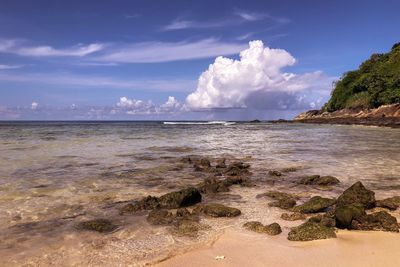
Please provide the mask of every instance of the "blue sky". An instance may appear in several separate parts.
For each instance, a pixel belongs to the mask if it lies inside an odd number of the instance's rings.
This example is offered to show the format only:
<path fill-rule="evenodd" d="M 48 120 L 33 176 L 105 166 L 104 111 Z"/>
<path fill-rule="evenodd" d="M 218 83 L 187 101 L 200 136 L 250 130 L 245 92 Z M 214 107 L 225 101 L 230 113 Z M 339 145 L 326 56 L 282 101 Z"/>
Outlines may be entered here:
<path fill-rule="evenodd" d="M 345 72 L 355 68 L 372 53 L 388 51 L 393 44 L 400 41 L 399 1 L 207 1 L 41 1 L 1 0 L 0 15 L 0 119 L 250 119 L 255 118 L 266 119 L 291 118 L 300 111 L 320 107 L 329 97 L 332 82 Z"/>

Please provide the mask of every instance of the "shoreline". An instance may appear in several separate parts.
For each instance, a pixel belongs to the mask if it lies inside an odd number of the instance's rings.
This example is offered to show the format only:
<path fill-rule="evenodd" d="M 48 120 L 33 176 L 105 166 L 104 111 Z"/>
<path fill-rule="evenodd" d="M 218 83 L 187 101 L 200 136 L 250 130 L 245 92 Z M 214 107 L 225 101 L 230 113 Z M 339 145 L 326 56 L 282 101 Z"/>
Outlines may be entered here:
<path fill-rule="evenodd" d="M 397 233 L 381 232 L 371 232 L 339 230 L 336 239 L 332 239 L 318 240 L 306 242 L 294 242 L 286 240 L 282 235 L 274 237 L 255 233 L 248 231 L 240 231 L 229 229 L 224 233 L 214 242 L 203 246 L 166 259 L 152 265 L 157 267 L 174 266 L 193 266 L 197 267 L 214 266 L 289 266 L 304 266 L 311 267 L 328 266 L 337 267 L 342 266 L 363 267 L 370 266 L 378 267 L 383 266 L 387 267 L 400 265 L 400 259 L 397 255 L 400 244 L 400 240 Z M 217 260 L 217 256 L 224 256 L 224 258 Z"/>
<path fill-rule="evenodd" d="M 328 118 L 316 117 L 314 118 L 301 119 L 287 120 L 273 120 L 268 122 L 275 123 L 291 123 L 314 124 L 320 124 L 341 125 L 349 125 L 372 126 L 381 127 L 396 128 L 400 128 L 400 118 L 364 118 L 348 117 Z"/>

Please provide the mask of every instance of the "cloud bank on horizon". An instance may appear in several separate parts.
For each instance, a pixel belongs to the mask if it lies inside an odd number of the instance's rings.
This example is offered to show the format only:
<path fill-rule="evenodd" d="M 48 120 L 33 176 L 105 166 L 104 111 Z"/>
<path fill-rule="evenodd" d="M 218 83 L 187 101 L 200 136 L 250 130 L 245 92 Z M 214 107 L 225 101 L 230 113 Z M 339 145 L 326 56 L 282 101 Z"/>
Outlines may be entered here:
<path fill-rule="evenodd" d="M 112 107 L 77 108 L 74 103 L 75 108 L 67 110 L 77 113 L 79 118 L 85 117 L 85 111 L 89 118 L 93 118 L 94 112 L 97 118 L 130 117 L 141 116 L 148 117 L 155 116 L 159 118 L 165 115 L 178 117 L 187 113 L 206 114 L 207 118 L 220 115 L 226 116 L 226 112 L 230 110 L 241 110 L 242 115 L 247 113 L 254 114 L 254 110 L 267 113 L 272 110 L 278 110 L 285 111 L 318 108 L 326 101 L 329 95 L 333 78 L 326 75 L 320 71 L 297 74 L 283 70 L 296 64 L 296 59 L 286 50 L 266 47 L 261 40 L 249 41 L 248 47 L 240 52 L 238 60 L 222 56 L 216 57 L 213 63 L 199 76 L 197 86 L 186 98 L 184 102 L 180 102 L 173 96 L 169 96 L 166 102 L 162 104 L 156 104 L 149 100 L 134 99 L 127 96 L 121 96 L 118 102 Z M 31 111 L 40 112 L 39 103 L 33 102 L 30 108 Z M 10 114 L 10 110 L 2 108 L 0 114 Z"/>

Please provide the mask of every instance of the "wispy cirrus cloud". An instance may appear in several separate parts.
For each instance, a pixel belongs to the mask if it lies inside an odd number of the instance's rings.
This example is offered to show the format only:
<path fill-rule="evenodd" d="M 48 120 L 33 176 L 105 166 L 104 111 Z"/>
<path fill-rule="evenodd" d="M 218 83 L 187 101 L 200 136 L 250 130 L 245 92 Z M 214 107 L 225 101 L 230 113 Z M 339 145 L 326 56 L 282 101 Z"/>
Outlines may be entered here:
<path fill-rule="evenodd" d="M 33 46 L 27 45 L 25 41 L 16 40 L 10 39 L 0 39 L 0 52 L 3 53 L 15 54 L 15 55 L 31 57 L 82 57 L 103 50 L 106 44 L 94 43 L 86 45 L 80 44 L 74 46 L 63 48 L 55 48 L 51 46 L 46 45 L 40 46 Z"/>
<path fill-rule="evenodd" d="M 0 70 L 16 69 L 23 67 L 22 65 L 12 65 L 4 64 L 0 64 Z"/>
<path fill-rule="evenodd" d="M 109 77 L 93 75 L 80 75 L 68 73 L 0 73 L 0 81 L 44 85 L 51 85 L 55 87 L 65 87 L 88 88 L 99 88 L 122 89 L 127 89 L 135 91 L 142 90 L 160 92 L 188 92 L 195 86 L 196 82 L 195 80 L 178 79 L 135 79 L 137 80 L 120 79 Z"/>
<path fill-rule="evenodd" d="M 273 16 L 267 13 L 256 12 L 252 12 L 244 10 L 240 10 L 236 9 L 230 17 L 213 20 L 201 21 L 178 18 L 166 25 L 161 28 L 162 31 L 168 31 L 190 29 L 202 29 L 211 28 L 226 27 L 230 26 L 239 25 L 245 23 L 260 21 L 265 20 L 270 20 L 277 24 L 285 24 L 290 22 L 289 18 L 279 17 Z"/>
<path fill-rule="evenodd" d="M 237 53 L 243 49 L 246 45 L 240 43 L 224 42 L 214 38 L 209 38 L 196 41 L 168 42 L 145 42 L 141 43 L 116 45 L 110 48 L 107 52 L 102 55 L 92 58 L 93 61 L 98 61 L 120 63 L 151 63 L 175 61 L 196 59 L 213 57 L 219 55 L 229 55 Z"/>

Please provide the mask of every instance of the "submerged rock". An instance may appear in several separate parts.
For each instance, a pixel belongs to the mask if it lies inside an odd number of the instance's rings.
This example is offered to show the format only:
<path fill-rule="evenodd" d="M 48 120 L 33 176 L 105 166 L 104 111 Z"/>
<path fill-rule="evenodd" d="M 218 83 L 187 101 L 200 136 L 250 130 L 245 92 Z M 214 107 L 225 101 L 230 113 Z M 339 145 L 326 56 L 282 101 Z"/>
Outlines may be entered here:
<path fill-rule="evenodd" d="M 159 197 L 149 196 L 142 199 L 134 203 L 127 204 L 120 209 L 121 214 L 129 213 L 133 213 L 142 210 L 165 209 L 173 209 L 190 206 L 195 204 L 201 202 L 202 197 L 200 192 L 198 189 L 191 187 L 180 190 L 166 194 Z"/>
<path fill-rule="evenodd" d="M 350 187 L 343 192 L 339 197 L 337 201 L 337 206 L 343 206 L 360 203 L 363 207 L 367 209 L 372 208 L 375 206 L 375 194 L 373 191 L 366 189 L 362 183 L 358 181 Z"/>
<path fill-rule="evenodd" d="M 377 207 L 381 207 L 386 208 L 390 210 L 396 210 L 400 205 L 400 196 L 395 196 L 393 197 L 387 198 L 382 200 L 378 200 L 376 201 L 376 205 Z"/>
<path fill-rule="evenodd" d="M 341 182 L 335 177 L 331 176 L 330 176 L 310 175 L 312 176 L 307 176 L 302 178 L 299 182 L 299 184 L 309 185 L 326 186 L 335 185 Z"/>
<path fill-rule="evenodd" d="M 173 223 L 175 218 L 172 213 L 164 209 L 155 209 L 150 212 L 147 218 L 147 220 L 150 224 L 157 225 L 168 225 Z"/>
<path fill-rule="evenodd" d="M 252 221 L 244 224 L 243 227 L 244 227 L 249 230 L 259 233 L 265 233 L 269 235 L 277 235 L 281 233 L 282 231 L 280 225 L 277 223 L 273 223 L 269 225 L 264 225 L 261 223 L 257 221 Z"/>
<path fill-rule="evenodd" d="M 336 234 L 334 228 L 330 227 L 328 227 L 319 223 L 307 221 L 299 226 L 292 228 L 288 235 L 288 240 L 293 241 L 308 241 L 320 239 L 336 238 Z"/>
<path fill-rule="evenodd" d="M 368 230 L 366 231 L 374 230 L 378 230 L 394 232 L 399 232 L 399 225 L 396 218 L 385 211 L 379 211 L 381 212 L 376 212 L 371 214 L 362 216 L 352 221 L 351 228 L 351 229 L 358 230 Z"/>
<path fill-rule="evenodd" d="M 275 170 L 271 170 L 268 172 L 270 176 L 275 176 L 279 177 L 283 175 L 282 174 L 280 171 Z"/>
<path fill-rule="evenodd" d="M 109 220 L 105 219 L 94 219 L 92 220 L 84 221 L 77 224 L 77 229 L 81 230 L 94 231 L 102 233 L 108 233 L 113 231 L 117 229 L 119 227 L 115 225 Z"/>
<path fill-rule="evenodd" d="M 168 193 L 159 197 L 159 201 L 161 209 L 162 208 L 173 209 L 177 208 L 190 206 L 195 204 L 201 202 L 202 197 L 201 194 L 198 189 L 191 187 L 177 191 L 169 193 Z"/>
<path fill-rule="evenodd" d="M 213 217 L 235 217 L 240 215 L 241 211 L 240 210 L 236 208 L 230 207 L 220 204 L 219 204 L 213 203 L 215 204 L 208 204 L 200 205 L 195 208 L 193 212 L 198 214 L 200 213 Z"/>
<path fill-rule="evenodd" d="M 240 161 L 237 161 L 230 164 L 229 165 L 225 170 L 225 175 L 232 176 L 246 175 L 250 173 L 248 169 L 250 168 L 250 165 Z"/>
<path fill-rule="evenodd" d="M 304 220 L 306 219 L 306 215 L 302 213 L 295 212 L 293 213 L 284 213 L 281 215 L 281 219 L 288 221 Z"/>
<path fill-rule="evenodd" d="M 280 199 L 277 201 L 272 202 L 268 204 L 271 207 L 278 207 L 282 209 L 289 209 L 293 208 L 296 204 L 296 201 L 294 199 L 288 198 L 286 199 Z"/>
<path fill-rule="evenodd" d="M 295 207 L 291 210 L 295 212 L 306 213 L 314 213 L 321 212 L 325 210 L 336 203 L 336 199 L 324 198 L 319 196 L 315 196 L 310 199 L 310 200 L 303 204 Z"/>
<path fill-rule="evenodd" d="M 335 209 L 335 213 L 336 225 L 339 228 L 351 229 L 352 221 L 366 215 L 364 207 L 360 204 L 353 204 L 349 205 L 343 206 L 339 206 Z"/>
<path fill-rule="evenodd" d="M 203 230 L 207 230 L 211 228 L 209 225 L 204 224 L 197 222 L 199 221 L 192 220 L 188 220 L 184 219 L 186 220 L 179 220 L 176 224 L 174 228 L 172 230 L 173 233 L 177 235 L 184 236 L 197 237 L 199 233 L 198 232 Z"/>
<path fill-rule="evenodd" d="M 228 192 L 229 190 L 228 186 L 222 180 L 218 180 L 218 179 L 214 177 L 212 177 L 204 179 L 204 182 L 199 185 L 198 187 L 201 192 L 207 194 L 214 194 L 220 192 Z"/>
<path fill-rule="evenodd" d="M 218 159 L 216 163 L 216 166 L 214 166 L 218 169 L 222 169 L 227 167 L 226 164 L 226 159 L 224 158 L 220 158 L 222 159 Z"/>
<path fill-rule="evenodd" d="M 298 197 L 292 194 L 287 193 L 278 191 L 269 191 L 269 192 L 257 195 L 256 198 L 258 198 L 266 196 L 276 200 L 287 199 L 298 199 Z"/>

